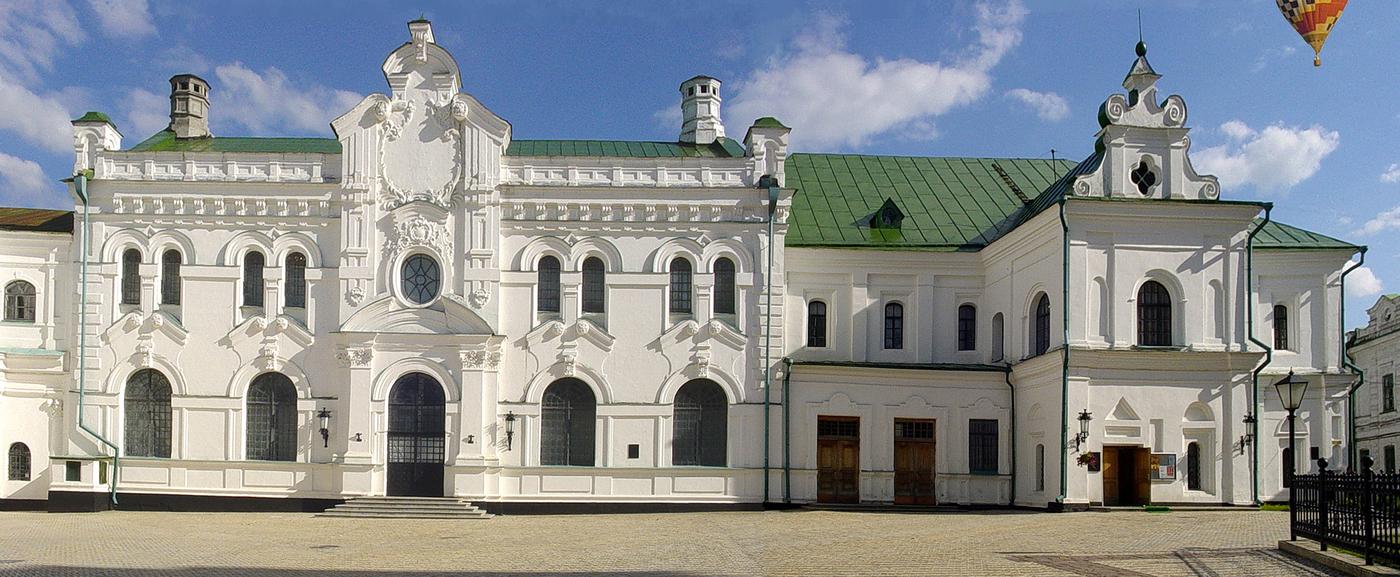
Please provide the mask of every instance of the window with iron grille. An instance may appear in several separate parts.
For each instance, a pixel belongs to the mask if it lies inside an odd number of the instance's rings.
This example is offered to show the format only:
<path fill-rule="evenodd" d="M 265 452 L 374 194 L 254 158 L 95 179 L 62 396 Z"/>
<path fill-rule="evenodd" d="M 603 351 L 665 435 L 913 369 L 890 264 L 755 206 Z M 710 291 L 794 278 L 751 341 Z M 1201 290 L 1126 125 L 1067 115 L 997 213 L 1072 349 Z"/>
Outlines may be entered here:
<path fill-rule="evenodd" d="M 896 419 L 894 422 L 895 438 L 905 440 L 933 440 L 935 437 L 935 422 L 930 420 Z"/>
<path fill-rule="evenodd" d="M 904 311 L 901 303 L 889 303 L 885 306 L 884 325 L 884 349 L 903 349 L 904 325 Z"/>
<path fill-rule="evenodd" d="M 585 383 L 576 379 L 560 379 L 547 388 L 542 399 L 540 461 L 542 465 L 583 466 L 592 467 L 595 463 L 596 400 L 592 391 Z"/>
<path fill-rule="evenodd" d="M 161 304 L 168 305 L 179 305 L 181 301 L 181 271 L 182 257 L 178 251 L 172 249 L 166 251 L 162 256 L 161 295 Z"/>
<path fill-rule="evenodd" d="M 973 474 L 997 474 L 999 467 L 998 459 L 999 455 L 999 430 L 998 421 L 993 419 L 970 419 L 969 424 L 969 471 Z"/>
<path fill-rule="evenodd" d="M 1004 317 L 1002 313 L 996 313 L 992 320 L 992 361 L 1002 361 L 1005 355 L 1004 348 L 1004 341 L 1005 337 L 1004 326 Z"/>
<path fill-rule="evenodd" d="M 733 261 L 728 258 L 721 257 L 714 262 L 714 314 L 735 314 L 736 310 L 735 275 L 735 267 Z"/>
<path fill-rule="evenodd" d="M 37 294 L 34 285 L 26 281 L 16 280 L 7 284 L 4 291 L 5 301 L 4 320 L 14 322 L 26 322 L 33 323 L 36 319 Z"/>
<path fill-rule="evenodd" d="M 815 300 L 808 303 L 807 333 L 807 346 L 815 348 L 825 348 L 827 344 L 827 305 L 822 301 Z"/>
<path fill-rule="evenodd" d="M 445 462 L 446 448 L 446 415 L 444 391 L 438 381 L 425 373 L 413 372 L 399 377 L 391 390 L 388 401 L 387 459 L 390 464 L 439 464 Z"/>
<path fill-rule="evenodd" d="M 1274 348 L 1277 350 L 1289 350 L 1288 327 L 1288 308 L 1282 304 L 1274 305 L 1273 312 Z"/>
<path fill-rule="evenodd" d="M 958 313 L 958 351 L 971 351 L 976 349 L 976 309 L 973 305 L 967 304 L 959 306 Z"/>
<path fill-rule="evenodd" d="M 602 260 L 596 257 L 589 257 L 584 261 L 582 269 L 582 313 L 605 313 L 606 301 L 606 277 L 605 266 Z"/>
<path fill-rule="evenodd" d="M 1386 445 L 1383 453 L 1384 461 L 1384 470 L 1388 473 L 1394 473 L 1396 469 L 1395 447 L 1392 445 Z"/>
<path fill-rule="evenodd" d="M 1187 478 L 1187 490 L 1201 490 L 1201 470 L 1200 447 L 1198 443 L 1192 441 L 1187 448 L 1186 470 Z"/>
<path fill-rule="evenodd" d="M 1383 412 L 1391 412 L 1395 410 L 1395 386 L 1393 374 L 1387 374 L 1382 376 L 1381 390 L 1382 396 Z"/>
<path fill-rule="evenodd" d="M 133 374 L 127 381 L 124 398 L 125 452 L 127 456 L 169 458 L 171 453 L 171 387 L 166 377 L 158 371 L 151 369 L 143 369 Z"/>
<path fill-rule="evenodd" d="M 31 456 L 29 448 L 23 443 L 17 442 L 10 445 L 8 452 L 8 480 L 15 481 L 29 481 L 31 477 Z"/>
<path fill-rule="evenodd" d="M 1035 486 L 1035 491 L 1045 491 L 1045 448 L 1043 444 L 1037 444 L 1035 452 L 1036 481 Z"/>
<path fill-rule="evenodd" d="M 1037 301 L 1035 319 L 1035 328 L 1034 351 L 1035 355 L 1045 354 L 1049 349 L 1050 345 L 1050 304 L 1048 295 L 1042 294 Z"/>
<path fill-rule="evenodd" d="M 301 253 L 292 251 L 285 259 L 285 306 L 289 308 L 305 308 L 307 295 L 306 275 L 307 257 Z"/>
<path fill-rule="evenodd" d="M 140 305 L 141 282 L 139 268 L 141 257 L 140 252 L 135 249 L 128 249 L 123 253 L 122 262 L 121 303 L 125 305 Z"/>
<path fill-rule="evenodd" d="M 859 439 L 859 419 L 855 417 L 835 417 L 821 416 L 818 420 L 818 437 L 829 439 Z"/>
<path fill-rule="evenodd" d="M 692 267 L 690 262 L 683 258 L 675 258 L 670 265 L 670 296 L 669 311 L 673 313 L 690 314 L 692 310 Z"/>
<path fill-rule="evenodd" d="M 1138 345 L 1143 346 L 1172 346 L 1172 310 L 1170 294 L 1161 283 L 1149 280 L 1143 284 L 1138 293 Z"/>
<path fill-rule="evenodd" d="M 539 312 L 560 313 L 560 262 L 553 256 L 544 256 L 539 260 L 537 268 L 537 305 Z"/>
<path fill-rule="evenodd" d="M 264 288 L 263 283 L 265 263 L 264 255 L 260 252 L 250 251 L 244 256 L 243 287 L 243 306 L 260 307 L 264 306 Z"/>
<path fill-rule="evenodd" d="M 699 379 L 687 383 L 678 391 L 674 403 L 672 464 L 678 466 L 707 466 L 722 467 L 727 465 L 727 416 L 728 400 L 720 386 L 711 380 Z"/>
<path fill-rule="evenodd" d="M 265 373 L 256 377 L 250 386 L 247 397 L 247 460 L 295 461 L 297 450 L 297 419 L 295 387 L 288 377 L 280 373 Z"/>

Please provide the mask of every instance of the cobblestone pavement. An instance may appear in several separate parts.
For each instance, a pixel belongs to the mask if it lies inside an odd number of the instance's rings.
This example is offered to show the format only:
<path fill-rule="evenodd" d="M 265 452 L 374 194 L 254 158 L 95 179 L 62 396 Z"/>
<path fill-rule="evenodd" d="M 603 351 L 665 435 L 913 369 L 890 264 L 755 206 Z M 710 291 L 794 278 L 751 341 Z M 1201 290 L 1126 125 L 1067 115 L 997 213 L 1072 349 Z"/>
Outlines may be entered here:
<path fill-rule="evenodd" d="M 0 576 L 27 575 L 170 576 L 211 575 L 267 576 L 504 575 L 640 576 L 743 575 L 807 576 L 848 575 L 1246 576 L 1332 575 L 1277 553 L 1276 541 L 1286 537 L 1287 513 L 1249 511 L 1148 513 L 1138 512 L 1053 514 L 1026 513 L 909 514 L 795 511 L 581 516 L 509 516 L 469 521 L 335 519 L 301 514 L 183 513 L 112 512 L 91 514 L 0 513 Z"/>

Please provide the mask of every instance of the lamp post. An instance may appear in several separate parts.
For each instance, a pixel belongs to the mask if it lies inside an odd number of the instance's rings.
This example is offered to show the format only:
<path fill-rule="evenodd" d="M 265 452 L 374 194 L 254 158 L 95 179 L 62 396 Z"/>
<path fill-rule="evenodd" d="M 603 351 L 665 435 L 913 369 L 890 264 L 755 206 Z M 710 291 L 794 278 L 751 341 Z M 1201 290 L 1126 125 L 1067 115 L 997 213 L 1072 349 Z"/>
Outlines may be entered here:
<path fill-rule="evenodd" d="M 1086 409 L 1081 411 L 1077 418 L 1080 426 L 1080 431 L 1075 437 L 1076 453 L 1080 450 L 1082 444 L 1088 441 L 1089 435 L 1089 424 L 1092 419 L 1091 413 Z"/>
<path fill-rule="evenodd" d="M 516 420 L 516 416 L 512 412 L 508 412 L 508 414 L 504 417 L 506 438 L 507 442 L 507 450 L 510 451 L 512 446 L 514 430 L 514 424 Z"/>
<path fill-rule="evenodd" d="M 1284 409 L 1288 412 L 1289 436 L 1289 450 L 1290 456 L 1286 471 L 1289 484 L 1290 530 L 1290 540 L 1296 541 L 1296 494 L 1292 486 L 1292 481 L 1295 471 L 1297 453 L 1296 449 L 1295 418 L 1297 409 L 1301 406 L 1308 384 L 1308 380 L 1297 378 L 1291 369 L 1287 376 L 1274 384 Z"/>
<path fill-rule="evenodd" d="M 326 408 L 322 408 L 317 412 L 317 416 L 319 423 L 319 430 L 320 434 L 323 439 L 323 447 L 328 448 L 329 428 L 329 423 L 331 415 L 331 411 Z"/>

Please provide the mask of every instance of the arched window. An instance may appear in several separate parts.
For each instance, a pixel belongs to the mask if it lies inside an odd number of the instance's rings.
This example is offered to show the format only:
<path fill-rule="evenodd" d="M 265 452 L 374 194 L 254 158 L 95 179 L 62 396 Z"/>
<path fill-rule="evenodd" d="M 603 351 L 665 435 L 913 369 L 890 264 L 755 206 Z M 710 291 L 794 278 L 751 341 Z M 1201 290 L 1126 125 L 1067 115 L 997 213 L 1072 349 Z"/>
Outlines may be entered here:
<path fill-rule="evenodd" d="M 822 300 L 809 301 L 807 315 L 807 346 L 815 348 L 825 348 L 827 344 L 827 305 Z"/>
<path fill-rule="evenodd" d="M 243 272 L 243 306 L 260 307 L 264 306 L 264 289 L 263 282 L 265 263 L 265 256 L 259 251 L 250 251 L 244 255 Z"/>
<path fill-rule="evenodd" d="M 605 266 L 602 260 L 596 257 L 589 257 L 583 262 L 582 271 L 582 313 L 604 313 L 606 306 L 606 278 Z"/>
<path fill-rule="evenodd" d="M 1035 490 L 1038 492 L 1045 490 L 1045 449 L 1043 444 L 1037 444 L 1035 450 L 1035 457 L 1036 477 Z"/>
<path fill-rule="evenodd" d="M 285 306 L 289 308 L 305 308 L 307 296 L 306 275 L 307 257 L 299 252 L 290 252 L 285 259 Z"/>
<path fill-rule="evenodd" d="M 181 274 L 182 256 L 177 250 L 169 249 L 164 252 L 162 256 L 161 293 L 161 305 L 181 305 Z"/>
<path fill-rule="evenodd" d="M 542 402 L 540 458 L 541 465 L 594 466 L 596 415 L 596 401 L 592 390 L 579 379 L 562 379 L 551 384 L 545 391 Z"/>
<path fill-rule="evenodd" d="M 550 313 L 560 313 L 560 263 L 556 257 L 546 255 L 539 260 L 537 268 L 537 305 L 539 312 Z"/>
<path fill-rule="evenodd" d="M 895 302 L 887 303 L 884 310 L 884 348 L 892 350 L 903 348 L 904 334 L 904 312 L 902 304 Z"/>
<path fill-rule="evenodd" d="M 8 480 L 13 481 L 29 481 L 31 477 L 31 454 L 29 448 L 24 443 L 16 442 L 10 445 L 8 452 Z"/>
<path fill-rule="evenodd" d="M 1288 325 L 1288 309 L 1286 305 L 1280 304 L 1276 304 L 1273 309 L 1274 348 L 1277 350 L 1289 350 Z"/>
<path fill-rule="evenodd" d="M 1199 444 L 1195 442 L 1190 442 L 1187 448 L 1186 470 L 1187 476 L 1187 486 L 1188 490 L 1201 490 L 1201 469 L 1200 449 Z"/>
<path fill-rule="evenodd" d="M 727 414 L 728 400 L 720 386 L 711 380 L 697 379 L 684 384 L 677 393 L 674 404 L 672 464 L 676 466 L 709 466 L 722 467 L 727 465 Z"/>
<path fill-rule="evenodd" d="M 124 422 L 125 426 L 124 447 L 127 456 L 169 458 L 171 453 L 171 388 L 168 380 L 161 372 L 151 369 L 143 369 L 133 374 L 127 381 L 124 402 Z"/>
<path fill-rule="evenodd" d="M 140 305 L 141 282 L 139 270 L 141 255 L 137 249 L 132 248 L 125 251 L 122 256 L 121 304 L 128 305 Z"/>
<path fill-rule="evenodd" d="M 692 266 L 689 260 L 682 258 L 676 258 L 671 261 L 670 268 L 670 296 L 669 309 L 670 313 L 690 314 L 692 310 Z"/>
<path fill-rule="evenodd" d="M 1004 348 L 1004 317 L 1002 313 L 996 313 L 992 320 L 992 361 L 999 361 L 1003 360 L 1005 355 Z"/>
<path fill-rule="evenodd" d="M 713 294 L 714 304 L 714 314 L 719 315 L 732 315 L 736 312 L 735 267 L 733 261 L 725 257 L 721 257 L 714 262 L 713 268 L 714 276 Z"/>
<path fill-rule="evenodd" d="M 295 388 L 289 378 L 280 373 L 264 373 L 253 380 L 249 388 L 247 398 L 247 460 L 295 461 L 297 452 L 297 417 Z"/>
<path fill-rule="evenodd" d="M 970 304 L 964 304 L 959 307 L 958 312 L 958 351 L 971 351 L 976 349 L 976 308 Z"/>
<path fill-rule="evenodd" d="M 1172 307 L 1170 294 L 1162 284 L 1156 281 L 1148 280 L 1139 289 L 1137 306 L 1138 312 L 1138 346 L 1172 346 Z"/>
<path fill-rule="evenodd" d="M 26 281 L 16 280 L 7 284 L 4 292 L 5 296 L 4 321 L 33 323 L 36 319 L 37 294 L 34 285 Z"/>
<path fill-rule="evenodd" d="M 1035 309 L 1034 338 L 1033 342 L 1035 355 L 1045 354 L 1049 349 L 1050 345 L 1050 303 L 1048 295 L 1042 293 L 1037 301 Z"/>

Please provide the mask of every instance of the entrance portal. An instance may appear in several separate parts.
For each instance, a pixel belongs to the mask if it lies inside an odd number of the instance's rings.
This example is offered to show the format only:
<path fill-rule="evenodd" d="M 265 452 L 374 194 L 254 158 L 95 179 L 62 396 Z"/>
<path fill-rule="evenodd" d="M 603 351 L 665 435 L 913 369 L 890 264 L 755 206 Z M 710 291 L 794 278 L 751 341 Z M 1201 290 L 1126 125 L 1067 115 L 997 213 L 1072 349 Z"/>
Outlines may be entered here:
<path fill-rule="evenodd" d="M 399 378 L 391 389 L 388 408 L 387 494 L 391 496 L 426 496 L 439 497 L 444 495 L 445 427 L 445 401 L 442 388 L 434 378 L 422 373 L 409 373 Z"/>
<path fill-rule="evenodd" d="M 819 416 L 818 421 L 818 501 L 836 503 L 858 503 L 860 499 L 859 481 L 860 477 L 859 450 L 859 417 L 835 417 Z"/>
<path fill-rule="evenodd" d="M 1150 454 L 1148 448 L 1127 446 L 1105 446 L 1103 450 L 1101 475 L 1103 484 L 1103 501 L 1106 506 L 1128 506 L 1145 505 L 1150 503 Z"/>
<path fill-rule="evenodd" d="M 931 505 L 936 503 L 934 475 L 935 469 L 935 421 L 930 419 L 894 419 L 894 487 L 896 504 L 910 504 Z"/>

